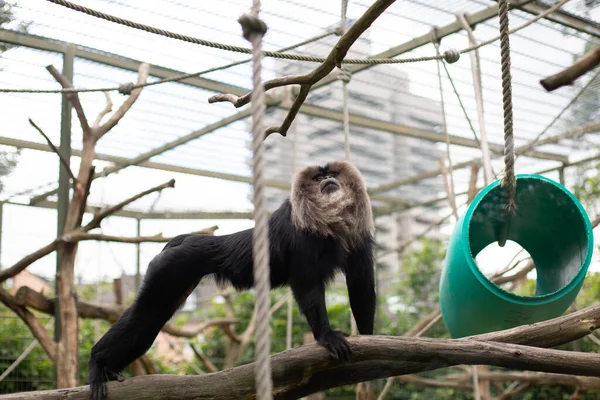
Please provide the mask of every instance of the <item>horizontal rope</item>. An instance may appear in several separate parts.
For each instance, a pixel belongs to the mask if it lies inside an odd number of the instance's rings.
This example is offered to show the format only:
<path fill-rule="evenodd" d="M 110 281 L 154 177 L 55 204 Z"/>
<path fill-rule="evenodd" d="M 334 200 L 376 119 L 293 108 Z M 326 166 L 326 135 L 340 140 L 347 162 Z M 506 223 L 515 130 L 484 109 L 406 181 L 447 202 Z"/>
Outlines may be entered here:
<path fill-rule="evenodd" d="M 247 54 L 251 54 L 251 49 L 243 47 L 224 44 L 180 34 L 149 26 L 101 12 L 63 0 L 45 0 L 55 4 L 102 19 L 137 29 L 167 37 L 218 49 Z M 406 58 L 386 58 L 344 59 L 343 64 L 359 64 L 366 65 L 389 64 L 398 64 L 442 60 L 452 63 L 456 55 L 456 50 L 452 49 L 440 55 Z M 289 60 L 322 63 L 327 59 L 320 57 L 316 57 L 297 54 L 288 54 L 283 52 L 317 40 L 332 34 L 330 32 L 285 49 L 278 51 L 263 51 L 263 56 Z M 0 93 L 59 93 L 123 91 L 123 85 L 112 87 L 81 89 L 75 88 L 51 89 L 22 89 L 0 88 Z M 128 86 L 127 89 L 133 89 L 182 80 L 195 77 L 246 63 L 249 59 L 240 61 L 194 73 L 185 74 L 139 85 Z M 569 0 L 563 0 L 542 13 L 523 24 L 509 31 L 512 34 L 530 25 L 555 11 Z M 459 51 L 457 53 L 464 54 L 470 52 L 497 41 L 500 37 L 499 35 L 495 37 Z"/>

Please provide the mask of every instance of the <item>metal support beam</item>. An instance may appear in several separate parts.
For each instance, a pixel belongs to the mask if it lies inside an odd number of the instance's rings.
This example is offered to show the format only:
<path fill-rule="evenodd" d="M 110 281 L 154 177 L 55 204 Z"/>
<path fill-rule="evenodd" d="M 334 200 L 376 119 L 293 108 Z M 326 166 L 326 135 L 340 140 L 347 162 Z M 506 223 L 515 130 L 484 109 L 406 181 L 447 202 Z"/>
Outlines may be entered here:
<path fill-rule="evenodd" d="M 224 127 L 230 124 L 250 116 L 251 110 L 247 109 L 236 113 L 188 134 L 144 153 L 132 159 L 124 159 L 125 161 L 114 166 L 108 167 L 94 175 L 94 179 L 107 176 L 130 166 L 138 165 L 143 162 L 149 159 L 202 136 Z M 53 189 L 36 196 L 30 200 L 34 204 L 56 193 L 58 189 Z"/>
<path fill-rule="evenodd" d="M 440 169 L 435 169 L 418 174 L 369 189 L 369 194 L 374 195 L 385 192 L 399 187 L 420 182 L 420 181 L 440 175 L 443 171 Z M 575 128 L 565 132 L 545 138 L 541 139 L 536 142 L 535 146 L 540 146 L 548 144 L 558 143 L 560 140 L 578 137 L 586 134 L 600 131 L 600 122 L 594 122 L 587 125 Z M 459 163 L 453 165 L 451 171 L 463 168 L 470 166 L 474 162 L 479 161 L 479 158 Z M 517 156 L 525 155 L 529 156 L 528 149 L 529 145 L 524 145 L 516 148 L 515 152 Z"/>
<path fill-rule="evenodd" d="M 59 167 L 59 181 L 57 209 L 57 237 L 61 237 L 64 232 L 64 228 L 69 208 L 70 196 L 70 177 L 67 167 L 57 159 Z M 71 134 L 72 106 L 66 95 L 63 93 L 61 105 L 61 130 L 59 151 L 68 165 L 70 164 L 71 150 Z M 70 82 L 74 82 L 74 68 L 75 46 L 67 46 L 63 54 L 63 62 L 62 75 L 66 77 Z M 58 342 L 61 336 L 60 321 L 60 304 L 58 296 L 55 303 L 55 332 L 54 339 Z M 56 272 L 58 277 L 60 269 L 59 265 L 61 249 L 56 252 Z M 58 294 L 58 287 L 56 286 L 56 290 Z M 57 286 L 58 279 L 55 284 Z"/>
<path fill-rule="evenodd" d="M 558 10 L 543 18 L 545 19 L 593 36 L 600 39 L 600 24 L 594 21 L 587 20 L 566 11 Z M 550 6 L 536 2 L 520 5 L 511 4 L 512 8 L 517 8 L 528 13 L 536 16 L 547 10 Z"/>
<path fill-rule="evenodd" d="M 387 132 L 429 140 L 443 142 L 446 137 L 433 131 L 415 129 L 407 126 L 380 121 L 351 114 L 349 122 L 353 125 L 382 130 Z M 77 47 L 75 56 L 126 70 L 137 71 L 140 61 L 102 52 L 97 52 Z M 53 51 L 62 47 L 46 39 L 27 34 L 8 31 L 0 29 L 0 41 Z M 224 93 L 231 93 L 237 95 L 242 95 L 250 91 L 247 89 L 204 78 L 199 77 L 185 80 L 181 82 L 201 89 Z M 343 113 L 323 107 L 305 103 L 300 110 L 303 114 L 343 122 Z M 424 35 L 378 54 L 377 57 L 392 57 L 414 49 L 430 42 L 429 35 Z M 494 5 L 467 18 L 468 23 L 473 25 L 497 16 L 497 5 Z M 151 65 L 150 74 L 162 78 L 175 76 L 183 72 Z M 451 34 L 460 31 L 461 27 L 460 23 L 454 22 L 438 29 L 438 34 L 440 38 Z M 533 152 L 530 157 L 565 162 L 565 157 L 553 154 Z M 451 138 L 451 143 L 471 147 L 479 147 L 475 141 L 455 136 Z M 335 81 L 335 77 L 330 75 L 315 85 L 313 89 L 320 87 Z M 352 65 L 353 72 L 361 71 L 370 67 L 369 65 Z M 527 3 L 533 0 L 521 0 L 514 3 L 519 5 Z M 274 106 L 287 110 L 284 105 L 279 104 Z M 52 43 L 47 49 L 43 47 L 45 43 Z M 498 144 L 494 150 L 498 151 Z"/>
<path fill-rule="evenodd" d="M 4 206 L 4 202 L 0 202 L 0 269 L 2 269 L 2 250 L 1 252 L 2 247 L 3 229 L 3 216 Z"/>
<path fill-rule="evenodd" d="M 392 58 L 414 50 L 418 48 L 431 43 L 431 35 L 428 33 L 414 38 L 406 42 L 374 55 L 370 58 Z M 465 18 L 471 27 L 493 18 L 497 18 L 498 14 L 498 5 L 494 4 Z M 456 21 L 436 29 L 437 36 L 440 40 L 443 38 L 456 33 L 462 30 L 462 25 Z M 336 74 L 332 73 L 313 86 L 312 90 L 329 84 L 337 80 Z M 348 65 L 346 66 L 352 74 L 369 69 L 375 65 L 362 64 L 360 65 Z M 519 7 L 532 2 L 534 0 L 517 0 L 511 1 L 510 8 Z"/>

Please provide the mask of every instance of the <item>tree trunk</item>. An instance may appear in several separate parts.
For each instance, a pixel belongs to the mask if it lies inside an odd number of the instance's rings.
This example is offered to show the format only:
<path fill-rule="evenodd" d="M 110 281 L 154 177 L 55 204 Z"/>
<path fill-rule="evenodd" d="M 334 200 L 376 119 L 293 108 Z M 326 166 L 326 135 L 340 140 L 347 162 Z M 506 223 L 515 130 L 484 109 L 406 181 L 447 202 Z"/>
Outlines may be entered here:
<path fill-rule="evenodd" d="M 59 330 L 60 334 L 57 345 L 57 361 L 56 365 L 57 381 L 57 388 L 65 388 L 77 386 L 79 375 L 79 349 L 78 342 L 79 334 L 78 317 L 74 268 L 78 246 L 77 242 L 73 243 L 66 242 L 59 250 L 59 264 L 57 268 L 57 295 L 59 302 Z M 82 157 L 77 179 L 78 183 L 75 188 L 65 223 L 65 232 L 69 232 L 80 226 L 85 208 L 93 171 L 92 163 L 95 156 L 95 140 L 87 139 L 84 134 Z"/>
<path fill-rule="evenodd" d="M 60 306 L 60 317 L 59 322 L 60 336 L 57 345 L 57 360 L 56 364 L 57 378 L 57 388 L 63 388 L 73 387 L 78 385 L 79 366 L 78 359 L 78 315 L 76 299 L 76 292 L 74 274 L 74 265 L 77 248 L 77 244 L 67 244 L 59 250 L 59 264 L 57 278 L 58 297 Z"/>

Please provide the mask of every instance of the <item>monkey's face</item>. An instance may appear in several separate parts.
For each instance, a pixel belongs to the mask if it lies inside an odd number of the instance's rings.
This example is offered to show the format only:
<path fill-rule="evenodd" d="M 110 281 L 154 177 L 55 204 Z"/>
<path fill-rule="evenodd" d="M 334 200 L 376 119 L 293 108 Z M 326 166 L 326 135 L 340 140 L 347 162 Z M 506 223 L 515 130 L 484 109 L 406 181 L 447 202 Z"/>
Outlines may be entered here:
<path fill-rule="evenodd" d="M 321 173 L 312 179 L 319 183 L 319 189 L 322 194 L 329 194 L 334 192 L 340 190 L 341 186 L 337 178 L 338 174 L 337 172 L 331 171 L 332 172 Z"/>

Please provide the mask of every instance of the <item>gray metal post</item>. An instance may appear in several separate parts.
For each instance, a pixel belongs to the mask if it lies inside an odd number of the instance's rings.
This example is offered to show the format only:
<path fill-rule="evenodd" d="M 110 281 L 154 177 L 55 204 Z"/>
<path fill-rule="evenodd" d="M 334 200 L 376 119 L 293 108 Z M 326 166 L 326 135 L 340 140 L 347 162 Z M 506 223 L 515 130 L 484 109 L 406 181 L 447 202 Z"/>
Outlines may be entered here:
<path fill-rule="evenodd" d="M 69 207 L 70 198 L 70 178 L 67 170 L 57 158 L 59 166 L 59 184 L 57 208 L 57 237 L 61 236 L 64 232 L 64 228 Z M 61 108 L 61 128 L 60 145 L 59 150 L 68 164 L 71 157 L 71 130 L 72 106 L 65 95 L 63 93 Z M 69 81 L 73 82 L 73 78 L 75 51 L 75 45 L 67 46 L 63 55 L 63 64 L 62 73 Z M 60 305 L 57 297 L 55 304 L 55 341 L 59 340 L 61 335 L 60 328 Z M 57 252 L 57 272 L 59 271 L 60 249 Z M 58 293 L 58 286 L 56 290 Z"/>
<path fill-rule="evenodd" d="M 0 202 L 0 269 L 2 269 L 1 253 L 2 245 L 2 240 L 3 234 L 2 236 L 3 222 L 3 212 L 4 202 Z"/>
<path fill-rule="evenodd" d="M 136 267 L 135 284 L 136 294 L 139 290 L 141 278 L 140 272 L 141 258 L 141 244 L 137 242 L 136 247 Z M 136 219 L 137 223 L 137 236 L 141 236 L 141 220 L 142 219 L 138 218 Z"/>
<path fill-rule="evenodd" d="M 565 171 L 564 166 L 558 170 L 559 174 L 559 183 L 564 186 L 565 184 Z"/>

